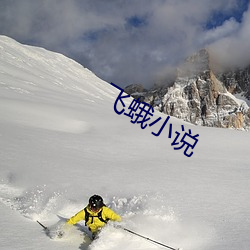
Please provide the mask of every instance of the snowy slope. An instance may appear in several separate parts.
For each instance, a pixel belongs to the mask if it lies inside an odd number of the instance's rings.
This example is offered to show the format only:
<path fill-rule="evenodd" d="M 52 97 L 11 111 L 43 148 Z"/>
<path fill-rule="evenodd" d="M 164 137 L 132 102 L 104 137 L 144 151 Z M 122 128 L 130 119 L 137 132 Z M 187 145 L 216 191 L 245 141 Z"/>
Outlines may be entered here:
<path fill-rule="evenodd" d="M 0 198 L 1 224 L 0 249 L 81 249 L 102 250 L 107 249 L 136 250 L 163 249 L 161 247 L 108 225 L 102 232 L 99 239 L 91 244 L 83 234 L 81 227 L 73 227 L 62 240 L 52 240 L 44 234 L 41 227 L 36 223 L 37 219 L 52 227 L 59 219 L 57 215 L 68 218 L 85 206 L 90 195 L 96 193 L 102 195 L 107 205 L 123 216 L 122 225 L 136 232 L 173 247 L 181 247 L 186 250 L 210 250 L 214 249 L 227 250 L 246 250 L 250 248 L 249 230 L 250 206 L 249 196 L 250 192 L 249 146 L 250 136 L 248 132 L 206 128 L 193 126 L 171 117 L 173 131 L 182 132 L 180 125 L 184 125 L 186 132 L 190 127 L 193 135 L 199 134 L 199 141 L 194 149 L 192 157 L 185 157 L 183 148 L 175 151 L 171 145 L 172 139 L 168 138 L 169 128 L 168 124 L 158 138 L 150 134 L 159 130 L 158 124 L 142 130 L 139 124 L 132 124 L 127 116 L 115 114 L 114 103 L 120 91 L 97 77 L 91 72 L 75 62 L 61 55 L 39 48 L 22 45 L 9 38 L 0 36 L 0 45 Z M 126 99 L 125 103 L 127 107 L 132 100 Z M 161 116 L 165 118 L 162 114 L 154 113 L 155 117 Z"/>

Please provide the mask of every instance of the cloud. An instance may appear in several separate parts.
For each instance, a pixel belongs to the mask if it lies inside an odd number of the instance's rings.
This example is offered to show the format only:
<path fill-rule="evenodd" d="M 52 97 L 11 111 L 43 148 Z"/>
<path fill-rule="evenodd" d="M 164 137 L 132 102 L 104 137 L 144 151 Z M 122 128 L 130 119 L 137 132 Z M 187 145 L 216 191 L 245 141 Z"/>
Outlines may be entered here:
<path fill-rule="evenodd" d="M 225 20 L 223 24 L 222 25 L 212 29 L 204 31 L 204 34 L 201 36 L 200 41 L 201 44 L 210 44 L 214 42 L 218 41 L 226 37 L 230 36 L 238 31 L 240 27 L 240 25 L 233 17 L 228 20 Z"/>
<path fill-rule="evenodd" d="M 237 18 L 233 18 L 234 11 L 239 9 L 239 1 L 235 0 L 199 0 L 182 0 L 178 1 L 172 0 L 130 0 L 126 1 L 120 0 L 74 0 L 70 1 L 64 0 L 51 0 L 37 1 L 29 0 L 15 1 L 1 0 L 0 5 L 0 33 L 10 36 L 21 42 L 37 45 L 52 50 L 60 52 L 78 61 L 105 80 L 114 82 L 124 87 L 131 83 L 141 83 L 147 86 L 159 81 L 165 81 L 171 69 L 183 59 L 199 49 L 212 44 L 214 51 L 220 52 L 223 46 L 234 47 L 240 38 L 242 45 L 249 36 L 247 11 L 241 24 Z M 227 18 L 223 23 L 216 25 L 216 19 L 213 29 L 207 29 L 207 24 L 213 22 L 214 13 L 221 14 Z M 238 38 L 232 35 L 238 33 Z M 246 43 L 242 48 L 247 48 Z"/>
<path fill-rule="evenodd" d="M 228 34 L 220 39 L 215 40 L 214 42 L 210 44 L 210 50 L 213 54 L 214 59 L 216 60 L 219 65 L 224 65 L 224 67 L 244 67 L 250 64 L 250 58 L 249 54 L 250 48 L 250 9 L 243 14 L 242 22 L 237 24 L 239 26 Z M 219 28 L 222 29 L 227 29 L 226 24 Z"/>

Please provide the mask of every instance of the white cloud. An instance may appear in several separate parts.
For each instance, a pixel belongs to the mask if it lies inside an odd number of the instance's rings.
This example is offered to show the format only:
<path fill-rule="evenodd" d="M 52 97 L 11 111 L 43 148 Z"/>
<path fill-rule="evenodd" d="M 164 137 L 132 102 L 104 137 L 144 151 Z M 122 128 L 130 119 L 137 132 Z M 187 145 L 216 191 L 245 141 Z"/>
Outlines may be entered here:
<path fill-rule="evenodd" d="M 0 33 L 8 35 L 20 41 L 34 43 L 52 50 L 56 50 L 76 59 L 88 67 L 98 75 L 108 81 L 113 81 L 124 86 L 135 81 L 146 84 L 152 84 L 155 80 L 164 78 L 164 72 L 184 58 L 202 47 L 211 43 L 220 50 L 221 45 L 218 41 L 230 47 L 232 43 L 236 43 L 237 38 L 231 37 L 231 34 L 238 34 L 243 43 L 244 36 L 249 37 L 248 26 L 244 24 L 247 18 L 246 14 L 242 24 L 237 23 L 233 18 L 226 21 L 219 27 L 208 31 L 204 28 L 206 24 L 212 17 L 214 12 L 219 11 L 229 14 L 238 4 L 238 0 L 199 0 L 153 0 L 130 0 L 126 1 L 120 0 L 74 0 L 70 1 L 64 0 L 55 0 L 35 1 L 29 0 L 15 1 L 1 0 L 0 5 Z M 132 17 L 136 17 L 144 23 L 138 27 L 131 25 Z M 243 34 L 238 30 L 242 30 Z"/>
<path fill-rule="evenodd" d="M 210 45 L 210 49 L 214 55 L 217 62 L 226 66 L 232 67 L 239 66 L 245 66 L 250 64 L 250 57 L 249 53 L 250 49 L 250 8 L 244 14 L 242 21 L 234 31 L 221 39 L 216 40 L 215 42 Z"/>
<path fill-rule="evenodd" d="M 225 21 L 222 25 L 215 28 L 209 30 L 205 30 L 200 39 L 200 43 L 203 44 L 210 44 L 215 41 L 217 41 L 221 39 L 232 35 L 236 33 L 240 27 L 240 25 L 233 17 L 228 20 Z"/>

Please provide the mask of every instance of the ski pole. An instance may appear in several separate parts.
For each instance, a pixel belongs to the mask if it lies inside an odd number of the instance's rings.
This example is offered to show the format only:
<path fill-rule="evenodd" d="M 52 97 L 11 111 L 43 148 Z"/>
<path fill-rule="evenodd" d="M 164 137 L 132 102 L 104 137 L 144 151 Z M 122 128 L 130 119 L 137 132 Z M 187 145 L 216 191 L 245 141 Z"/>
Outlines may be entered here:
<path fill-rule="evenodd" d="M 152 242 L 167 248 L 173 250 L 181 250 L 178 248 L 174 248 L 166 245 L 157 241 L 156 241 L 144 236 L 130 230 L 125 228 L 121 228 L 124 230 L 130 233 L 145 239 Z"/>
<path fill-rule="evenodd" d="M 43 230 L 48 230 L 48 228 L 42 224 L 42 223 L 37 220 L 37 223 L 43 227 L 45 229 Z"/>

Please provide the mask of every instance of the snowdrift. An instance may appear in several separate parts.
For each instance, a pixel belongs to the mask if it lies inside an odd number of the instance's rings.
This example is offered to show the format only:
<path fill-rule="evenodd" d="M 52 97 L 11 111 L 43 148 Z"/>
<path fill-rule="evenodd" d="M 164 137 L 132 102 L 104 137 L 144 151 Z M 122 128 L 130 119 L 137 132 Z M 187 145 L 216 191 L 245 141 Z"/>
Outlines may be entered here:
<path fill-rule="evenodd" d="M 120 91 L 97 77 L 87 69 L 62 55 L 39 48 L 22 45 L 8 37 L 0 36 L 0 152 L 1 156 L 0 171 L 0 210 L 2 215 L 0 243 L 1 249 L 123 249 L 163 249 L 161 247 L 109 225 L 101 232 L 100 236 L 95 242 L 91 243 L 85 233 L 84 223 L 75 226 L 61 239 L 49 239 L 35 220 L 41 221 L 51 228 L 61 221 L 58 216 L 68 218 L 81 209 L 87 204 L 89 196 L 96 193 L 102 195 L 106 204 L 123 217 L 123 226 L 153 239 L 174 247 L 180 247 L 186 250 L 211 250 L 216 248 L 222 250 L 249 249 L 250 244 L 249 235 L 250 195 L 249 146 L 250 137 L 248 132 L 207 128 L 192 126 L 174 118 L 170 118 L 174 131 L 181 132 L 182 125 L 193 134 L 199 134 L 199 141 L 193 151 L 192 157 L 185 157 L 183 149 L 174 150 L 169 137 L 169 126 L 166 126 L 159 137 L 152 136 L 150 128 L 142 129 L 139 124 L 132 124 L 127 116 L 115 114 L 114 103 Z M 129 98 L 123 101 L 128 107 L 132 99 Z M 162 114 L 155 112 L 155 116 L 165 118 Z"/>

